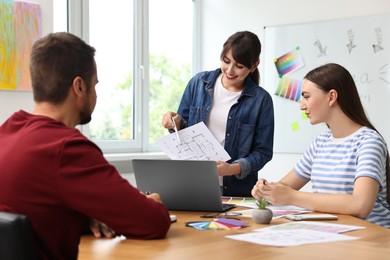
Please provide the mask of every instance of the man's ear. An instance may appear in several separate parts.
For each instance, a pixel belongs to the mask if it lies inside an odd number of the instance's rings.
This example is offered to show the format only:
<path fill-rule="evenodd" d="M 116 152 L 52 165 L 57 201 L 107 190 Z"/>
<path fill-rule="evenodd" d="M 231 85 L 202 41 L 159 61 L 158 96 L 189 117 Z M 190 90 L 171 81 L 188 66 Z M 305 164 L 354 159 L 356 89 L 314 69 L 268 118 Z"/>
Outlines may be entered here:
<path fill-rule="evenodd" d="M 85 90 L 85 86 L 84 81 L 80 76 L 76 76 L 78 77 L 75 77 L 72 83 L 72 89 L 75 94 L 75 95 L 79 97 L 84 95 Z"/>

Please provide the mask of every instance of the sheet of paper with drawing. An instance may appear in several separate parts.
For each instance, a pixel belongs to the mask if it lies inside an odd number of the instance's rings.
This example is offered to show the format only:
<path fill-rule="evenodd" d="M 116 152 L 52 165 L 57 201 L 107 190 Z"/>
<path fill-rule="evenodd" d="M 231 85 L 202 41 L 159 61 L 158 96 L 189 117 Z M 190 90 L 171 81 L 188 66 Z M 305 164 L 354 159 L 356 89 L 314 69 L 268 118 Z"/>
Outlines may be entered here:
<path fill-rule="evenodd" d="M 254 230 L 254 232 L 240 234 L 227 236 L 225 237 L 232 239 L 264 245 L 281 247 L 288 246 L 295 246 L 307 244 L 338 241 L 359 239 L 358 237 L 348 236 L 340 234 L 346 232 L 365 228 L 366 227 L 358 226 L 337 224 L 302 221 L 300 222 L 291 222 L 267 227 Z"/>
<path fill-rule="evenodd" d="M 166 153 L 170 159 L 183 160 L 203 160 L 216 161 L 218 160 L 227 161 L 231 158 L 221 145 L 212 134 L 203 122 L 199 123 L 181 130 L 176 133 L 172 133 L 163 137 L 156 139 L 156 144 L 158 144 L 162 151 Z"/>

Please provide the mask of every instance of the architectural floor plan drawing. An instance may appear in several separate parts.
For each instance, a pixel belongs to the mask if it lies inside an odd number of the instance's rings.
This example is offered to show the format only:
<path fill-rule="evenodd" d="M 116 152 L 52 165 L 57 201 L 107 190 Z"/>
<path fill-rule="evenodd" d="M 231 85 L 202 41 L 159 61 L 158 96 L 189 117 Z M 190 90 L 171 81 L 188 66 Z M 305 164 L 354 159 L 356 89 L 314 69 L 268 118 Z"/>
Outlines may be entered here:
<path fill-rule="evenodd" d="M 218 142 L 203 122 L 197 124 L 179 131 L 157 139 L 156 142 L 160 147 L 171 159 L 182 160 L 207 160 L 218 161 L 216 160 L 228 161 L 231 157 Z"/>

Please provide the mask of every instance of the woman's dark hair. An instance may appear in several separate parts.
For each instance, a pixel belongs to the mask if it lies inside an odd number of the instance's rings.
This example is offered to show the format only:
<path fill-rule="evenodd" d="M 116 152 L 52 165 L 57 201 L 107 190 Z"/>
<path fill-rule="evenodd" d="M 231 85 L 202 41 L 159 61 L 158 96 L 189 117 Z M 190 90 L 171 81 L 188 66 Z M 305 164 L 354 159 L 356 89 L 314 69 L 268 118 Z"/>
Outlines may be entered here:
<path fill-rule="evenodd" d="M 257 36 L 253 33 L 248 31 L 240 31 L 230 36 L 224 44 L 220 57 L 221 61 L 226 56 L 227 52 L 231 49 L 234 60 L 238 63 L 242 64 L 250 69 L 254 66 L 258 60 L 259 62 L 259 58 L 261 51 L 261 45 L 260 41 Z M 260 80 L 260 75 L 257 67 L 254 72 L 250 73 L 251 78 L 258 84 Z"/>
<path fill-rule="evenodd" d="M 356 123 L 371 128 L 380 134 L 372 124 L 367 117 L 360 99 L 356 85 L 351 74 L 341 65 L 333 63 L 329 63 L 316 68 L 307 73 L 304 78 L 316 84 L 318 88 L 319 88 L 325 92 L 328 92 L 333 89 L 337 91 L 338 95 L 338 103 L 342 111 L 352 120 Z M 390 205 L 390 170 L 389 153 L 387 150 L 386 169 L 387 193 L 387 199 Z"/>
<path fill-rule="evenodd" d="M 92 77 L 96 71 L 96 67 L 94 59 L 95 49 L 87 44 L 77 36 L 64 32 L 51 33 L 35 42 L 32 48 L 30 63 L 30 72 L 34 97 L 35 102 L 41 102 L 45 101 L 54 104 L 61 104 L 66 98 L 70 87 L 75 77 L 80 76 L 85 82 L 88 90 L 90 86 Z"/>

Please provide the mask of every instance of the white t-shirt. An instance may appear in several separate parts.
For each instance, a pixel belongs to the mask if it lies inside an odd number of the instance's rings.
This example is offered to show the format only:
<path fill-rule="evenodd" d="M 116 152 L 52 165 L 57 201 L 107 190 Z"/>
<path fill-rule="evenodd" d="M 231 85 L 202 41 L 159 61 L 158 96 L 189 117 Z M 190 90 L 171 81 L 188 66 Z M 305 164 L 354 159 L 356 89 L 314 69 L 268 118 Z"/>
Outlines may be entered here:
<path fill-rule="evenodd" d="M 241 92 L 233 92 L 228 90 L 223 87 L 222 82 L 222 74 L 220 74 L 216 81 L 214 89 L 214 94 L 211 111 L 207 120 L 206 125 L 210 131 L 215 137 L 218 142 L 224 147 L 226 129 L 227 119 L 230 109 L 237 101 L 241 94 Z M 222 177 L 221 175 L 219 178 L 221 186 L 223 184 Z"/>

